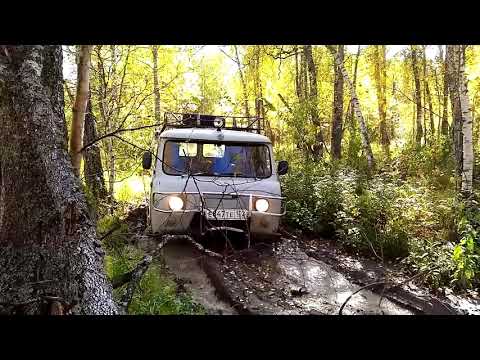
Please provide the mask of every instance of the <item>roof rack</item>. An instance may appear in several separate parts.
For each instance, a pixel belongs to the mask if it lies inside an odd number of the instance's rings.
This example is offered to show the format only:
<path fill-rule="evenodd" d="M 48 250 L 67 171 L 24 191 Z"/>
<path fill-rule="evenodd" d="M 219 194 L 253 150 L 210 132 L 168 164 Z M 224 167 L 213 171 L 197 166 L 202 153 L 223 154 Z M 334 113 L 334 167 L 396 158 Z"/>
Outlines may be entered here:
<path fill-rule="evenodd" d="M 215 128 L 214 123 L 215 119 L 222 119 L 224 123 L 223 129 L 251 132 L 263 134 L 265 129 L 263 117 L 251 116 L 250 117 L 244 116 L 218 115 L 211 115 L 196 113 L 187 113 L 165 112 L 164 119 L 164 129 L 171 128 Z"/>

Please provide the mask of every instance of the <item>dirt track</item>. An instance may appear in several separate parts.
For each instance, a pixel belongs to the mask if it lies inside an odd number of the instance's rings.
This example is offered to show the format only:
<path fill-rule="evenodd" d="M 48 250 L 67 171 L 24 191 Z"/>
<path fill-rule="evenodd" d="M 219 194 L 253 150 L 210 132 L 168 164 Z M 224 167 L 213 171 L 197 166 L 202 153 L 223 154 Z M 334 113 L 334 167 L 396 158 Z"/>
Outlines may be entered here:
<path fill-rule="evenodd" d="M 175 274 L 177 280 L 191 293 L 194 300 L 203 305 L 209 314 L 324 314 L 329 315 L 338 314 L 341 306 L 349 296 L 363 286 L 379 282 L 381 283 L 362 290 L 351 297 L 343 310 L 343 314 L 386 314 L 390 315 L 425 314 L 477 314 L 480 310 L 480 300 L 434 294 L 423 288 L 415 285 L 395 266 L 383 264 L 357 256 L 352 256 L 341 250 L 332 241 L 323 239 L 310 239 L 290 234 L 275 244 L 257 244 L 252 248 L 234 252 L 222 260 L 204 255 L 188 243 L 178 241 L 168 242 L 163 251 L 163 258 L 170 271 Z M 145 249 L 155 247 L 154 240 L 143 237 L 138 245 Z M 141 219 L 128 224 L 137 230 L 141 229 Z"/>

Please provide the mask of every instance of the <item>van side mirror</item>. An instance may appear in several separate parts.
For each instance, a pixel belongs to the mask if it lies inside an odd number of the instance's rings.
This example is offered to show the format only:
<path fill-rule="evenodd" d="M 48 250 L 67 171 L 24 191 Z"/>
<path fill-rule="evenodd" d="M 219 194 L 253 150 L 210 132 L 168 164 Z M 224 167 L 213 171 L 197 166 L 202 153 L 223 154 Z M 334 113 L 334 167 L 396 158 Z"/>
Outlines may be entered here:
<path fill-rule="evenodd" d="M 288 169 L 288 162 L 284 160 L 280 161 L 279 160 L 277 171 L 278 175 L 283 175 L 287 173 Z"/>
<path fill-rule="evenodd" d="M 152 153 L 149 151 L 148 151 L 143 154 L 142 165 L 145 170 L 147 170 L 151 168 L 152 162 Z"/>

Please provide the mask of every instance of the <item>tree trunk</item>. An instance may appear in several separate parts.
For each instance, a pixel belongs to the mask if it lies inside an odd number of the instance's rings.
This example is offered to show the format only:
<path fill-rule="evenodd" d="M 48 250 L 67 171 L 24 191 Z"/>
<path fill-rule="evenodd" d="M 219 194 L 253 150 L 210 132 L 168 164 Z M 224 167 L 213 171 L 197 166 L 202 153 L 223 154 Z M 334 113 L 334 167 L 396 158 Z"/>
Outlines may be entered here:
<path fill-rule="evenodd" d="M 350 139 L 353 139 L 354 136 L 356 136 L 356 124 L 353 111 L 352 101 L 350 98 L 346 119 L 348 122 L 349 129 L 350 135 Z M 358 67 L 359 58 L 361 49 L 361 45 L 358 45 L 357 52 L 355 59 L 353 75 L 353 88 L 356 90 L 357 73 Z M 351 154 L 354 150 L 354 143 L 353 141 L 349 141 L 349 151 Z M 343 133 L 342 136 L 343 138 Z"/>
<path fill-rule="evenodd" d="M 273 145 L 275 145 L 276 139 L 269 121 L 266 118 L 265 108 L 264 104 L 263 93 L 263 89 L 261 75 L 261 66 L 262 60 L 261 53 L 261 49 L 259 45 L 254 45 L 254 85 L 256 96 L 255 109 L 256 113 L 256 117 L 259 119 L 258 124 L 259 134 L 262 127 L 270 139 Z"/>
<path fill-rule="evenodd" d="M 99 78 L 99 83 L 98 100 L 100 111 L 100 116 L 105 127 L 106 134 L 113 130 L 111 125 L 110 112 L 107 108 L 107 81 L 103 61 L 100 53 L 101 49 L 101 45 L 97 47 L 97 51 L 99 58 L 97 62 L 97 70 Z M 114 196 L 115 170 L 115 155 L 113 145 L 113 136 L 106 139 L 107 166 L 109 179 L 108 184 L 108 196 L 111 203 L 113 202 Z M 114 47 L 112 50 L 112 57 L 114 54 Z"/>
<path fill-rule="evenodd" d="M 82 147 L 83 131 L 83 127 L 85 120 L 85 115 L 89 93 L 89 83 L 90 61 L 92 46 L 88 45 L 83 45 L 79 47 L 78 53 L 77 76 L 77 87 L 71 127 L 70 146 L 70 151 L 74 172 L 78 177 L 80 174 L 80 170 L 82 155 L 80 151 Z"/>
<path fill-rule="evenodd" d="M 365 120 L 361 111 L 356 91 L 351 81 L 345 68 L 343 63 L 332 45 L 327 45 L 327 47 L 331 52 L 335 59 L 336 64 L 339 68 L 349 89 L 352 101 L 353 112 L 359 123 L 362 142 L 362 146 L 366 157 L 369 169 L 372 170 L 375 166 L 375 161 L 371 147 L 370 142 L 368 131 Z"/>
<path fill-rule="evenodd" d="M 452 45 L 447 45 L 447 61 L 448 87 L 452 106 L 453 124 L 452 134 L 453 140 L 453 146 L 456 162 L 456 170 L 457 176 L 461 177 L 462 175 L 463 150 L 462 127 L 462 112 L 460 96 L 460 88 L 459 84 L 460 78 L 459 74 L 460 66 L 460 59 L 461 53 L 459 47 Z"/>
<path fill-rule="evenodd" d="M 425 90 L 425 95 L 426 103 L 428 103 L 428 107 L 430 127 L 430 137 L 429 142 L 433 141 L 435 133 L 434 117 L 433 113 L 433 109 L 431 95 L 428 78 L 428 71 L 426 57 L 426 47 L 427 46 L 423 45 L 422 53 L 423 67 L 423 74 Z M 425 126 L 425 133 L 427 133 L 426 128 Z"/>
<path fill-rule="evenodd" d="M 155 121 L 158 125 L 161 121 L 160 104 L 160 92 L 159 88 L 158 71 L 158 48 L 157 44 L 152 46 L 153 62 L 153 68 L 154 90 L 154 99 L 155 105 L 154 103 L 155 109 Z"/>
<path fill-rule="evenodd" d="M 390 145 L 390 140 L 387 128 L 387 121 L 386 117 L 387 113 L 386 86 L 386 45 L 374 45 L 374 51 L 375 59 L 374 63 L 375 71 L 374 70 L 375 77 L 376 89 L 379 119 L 380 142 L 387 159 L 390 155 L 389 147 Z"/>
<path fill-rule="evenodd" d="M 244 99 L 244 107 L 245 115 L 246 117 L 250 117 L 250 113 L 249 109 L 248 98 L 247 85 L 244 76 L 243 71 L 243 67 L 238 53 L 238 49 L 236 45 L 234 45 L 235 54 L 240 78 L 241 82 Z"/>
<path fill-rule="evenodd" d="M 74 175 L 65 138 L 66 129 L 62 80 L 62 46 L 13 46 L 8 48 L 9 58 L 0 54 L 0 240 L 0 313 L 44 314 L 53 312 L 83 314 L 116 314 L 118 310 L 112 298 L 112 289 L 104 274 L 100 244 L 96 238 L 94 223 L 90 221 L 84 196 L 80 189 L 79 179 Z"/>
<path fill-rule="evenodd" d="M 462 156 L 462 166 L 461 189 L 466 195 L 472 193 L 473 173 L 474 159 L 472 139 L 473 122 L 471 109 L 468 95 L 467 78 L 465 72 L 465 46 L 459 45 L 455 45 L 460 56 L 459 71 L 459 90 L 462 119 Z"/>
<path fill-rule="evenodd" d="M 317 81 L 316 66 L 313 57 L 312 46 L 307 44 L 304 48 L 304 56 L 308 71 L 309 84 L 308 89 L 308 107 L 310 115 L 311 121 L 316 128 L 315 140 L 315 144 L 313 146 L 313 154 L 316 159 L 320 159 L 323 155 L 324 149 L 324 138 L 320 120 L 318 112 L 318 102 Z"/>
<path fill-rule="evenodd" d="M 107 196 L 107 191 L 105 185 L 104 177 L 99 145 L 95 143 L 84 151 L 84 176 L 86 185 L 95 200 L 104 200 Z M 87 111 L 85 117 L 84 139 L 83 144 L 84 146 L 96 140 L 98 136 L 96 130 L 96 119 L 93 113 L 90 96 L 87 103 Z"/>
<path fill-rule="evenodd" d="M 442 116 L 441 133 L 447 137 L 449 128 L 448 121 L 448 83 L 447 56 L 443 57 L 443 49 L 442 45 L 439 45 L 440 51 L 440 56 L 443 63 L 443 100 L 442 104 L 443 108 Z"/>
<path fill-rule="evenodd" d="M 421 141 L 423 137 L 423 129 L 422 125 L 423 117 L 423 111 L 421 97 L 421 93 L 420 76 L 417 65 L 418 61 L 418 51 L 416 46 L 412 45 L 411 48 L 412 68 L 414 77 L 415 87 L 416 116 L 416 137 L 415 137 L 417 145 L 419 146 L 421 145 Z"/>
<path fill-rule="evenodd" d="M 343 89 L 344 81 L 342 73 L 338 66 L 334 65 L 334 89 L 333 112 L 332 124 L 331 139 L 331 154 L 333 159 L 338 160 L 341 158 L 341 145 L 343 130 L 343 110 L 344 94 Z M 344 45 L 339 45 L 337 50 L 339 59 L 343 64 L 344 58 Z"/>
<path fill-rule="evenodd" d="M 299 55 L 298 46 L 294 46 L 295 56 L 295 84 L 295 88 L 298 100 L 302 99 L 302 94 L 303 92 L 301 84 L 301 80 L 299 60 Z"/>

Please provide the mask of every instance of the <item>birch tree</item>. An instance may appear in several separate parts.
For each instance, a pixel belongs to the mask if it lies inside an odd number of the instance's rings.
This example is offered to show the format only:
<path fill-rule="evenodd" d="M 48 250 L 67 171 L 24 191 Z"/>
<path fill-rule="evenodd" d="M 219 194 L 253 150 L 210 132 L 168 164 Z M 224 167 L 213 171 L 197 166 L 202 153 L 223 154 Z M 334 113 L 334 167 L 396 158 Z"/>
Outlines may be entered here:
<path fill-rule="evenodd" d="M 332 158 L 337 160 L 341 158 L 341 145 L 343 129 L 343 113 L 344 91 L 343 93 L 344 81 L 343 76 L 339 67 L 334 64 L 334 89 L 333 112 L 332 120 L 331 143 L 331 152 Z M 344 59 L 344 45 L 339 45 L 337 50 L 340 61 L 343 63 Z"/>
<path fill-rule="evenodd" d="M 383 150 L 387 157 L 391 156 L 389 148 L 390 144 L 390 139 L 387 127 L 387 111 L 386 88 L 387 75 L 386 72 L 386 45 L 375 45 L 373 50 L 374 56 L 374 76 L 376 88 L 377 102 L 379 118 L 380 142 L 382 146 Z"/>
<path fill-rule="evenodd" d="M 418 146 L 420 147 L 423 136 L 423 129 L 422 125 L 423 119 L 423 112 L 421 90 L 420 75 L 418 67 L 418 51 L 417 46 L 411 45 L 410 50 L 411 48 L 411 56 L 412 70 L 414 78 L 415 86 L 415 93 L 416 115 L 416 135 L 415 139 Z"/>
<path fill-rule="evenodd" d="M 313 56 L 312 45 L 304 45 L 304 56 L 306 67 L 305 76 L 308 72 L 308 76 L 304 82 L 309 85 L 305 88 L 308 101 L 307 104 L 311 121 L 316 129 L 315 138 L 315 142 L 313 146 L 313 155 L 318 159 L 323 156 L 324 146 L 324 138 L 320 119 L 318 111 L 318 96 L 317 73 L 317 68 Z"/>
<path fill-rule="evenodd" d="M 153 68 L 154 90 L 154 109 L 155 121 L 158 125 L 161 121 L 160 106 L 160 92 L 158 74 L 158 48 L 157 44 L 152 46 L 153 64 Z"/>
<path fill-rule="evenodd" d="M 104 273 L 101 245 L 96 237 L 95 226 L 90 219 L 78 177 L 74 175 L 71 161 L 67 150 L 62 71 L 62 46 L 8 46 L 8 54 L 0 52 L 0 268 L 0 314 L 117 314 L 118 309 L 113 300 L 112 289 Z"/>
<path fill-rule="evenodd" d="M 346 70 L 344 65 L 339 56 L 338 53 L 333 46 L 327 44 L 327 47 L 330 51 L 334 57 L 336 64 L 339 68 L 342 73 L 344 80 L 347 85 L 349 89 L 352 103 L 353 112 L 359 124 L 362 142 L 362 146 L 366 157 L 368 166 L 371 171 L 375 166 L 375 161 L 371 147 L 370 140 L 366 123 L 362 113 L 355 88 L 352 83 Z"/>
<path fill-rule="evenodd" d="M 472 113 L 468 93 L 468 81 L 465 72 L 465 46 L 460 45 L 456 45 L 456 49 L 460 56 L 459 73 L 459 90 L 462 119 L 462 167 L 461 188 L 462 192 L 469 194 L 472 192 L 473 174 L 474 159 L 472 139 L 473 134 L 473 124 Z"/>
<path fill-rule="evenodd" d="M 88 45 L 81 45 L 78 50 L 77 77 L 77 87 L 75 101 L 73 108 L 73 115 L 71 127 L 70 146 L 70 153 L 75 174 L 79 177 L 82 157 L 80 150 L 82 149 L 83 135 L 83 128 L 85 120 L 85 116 L 89 94 L 90 59 L 92 46 Z"/>

